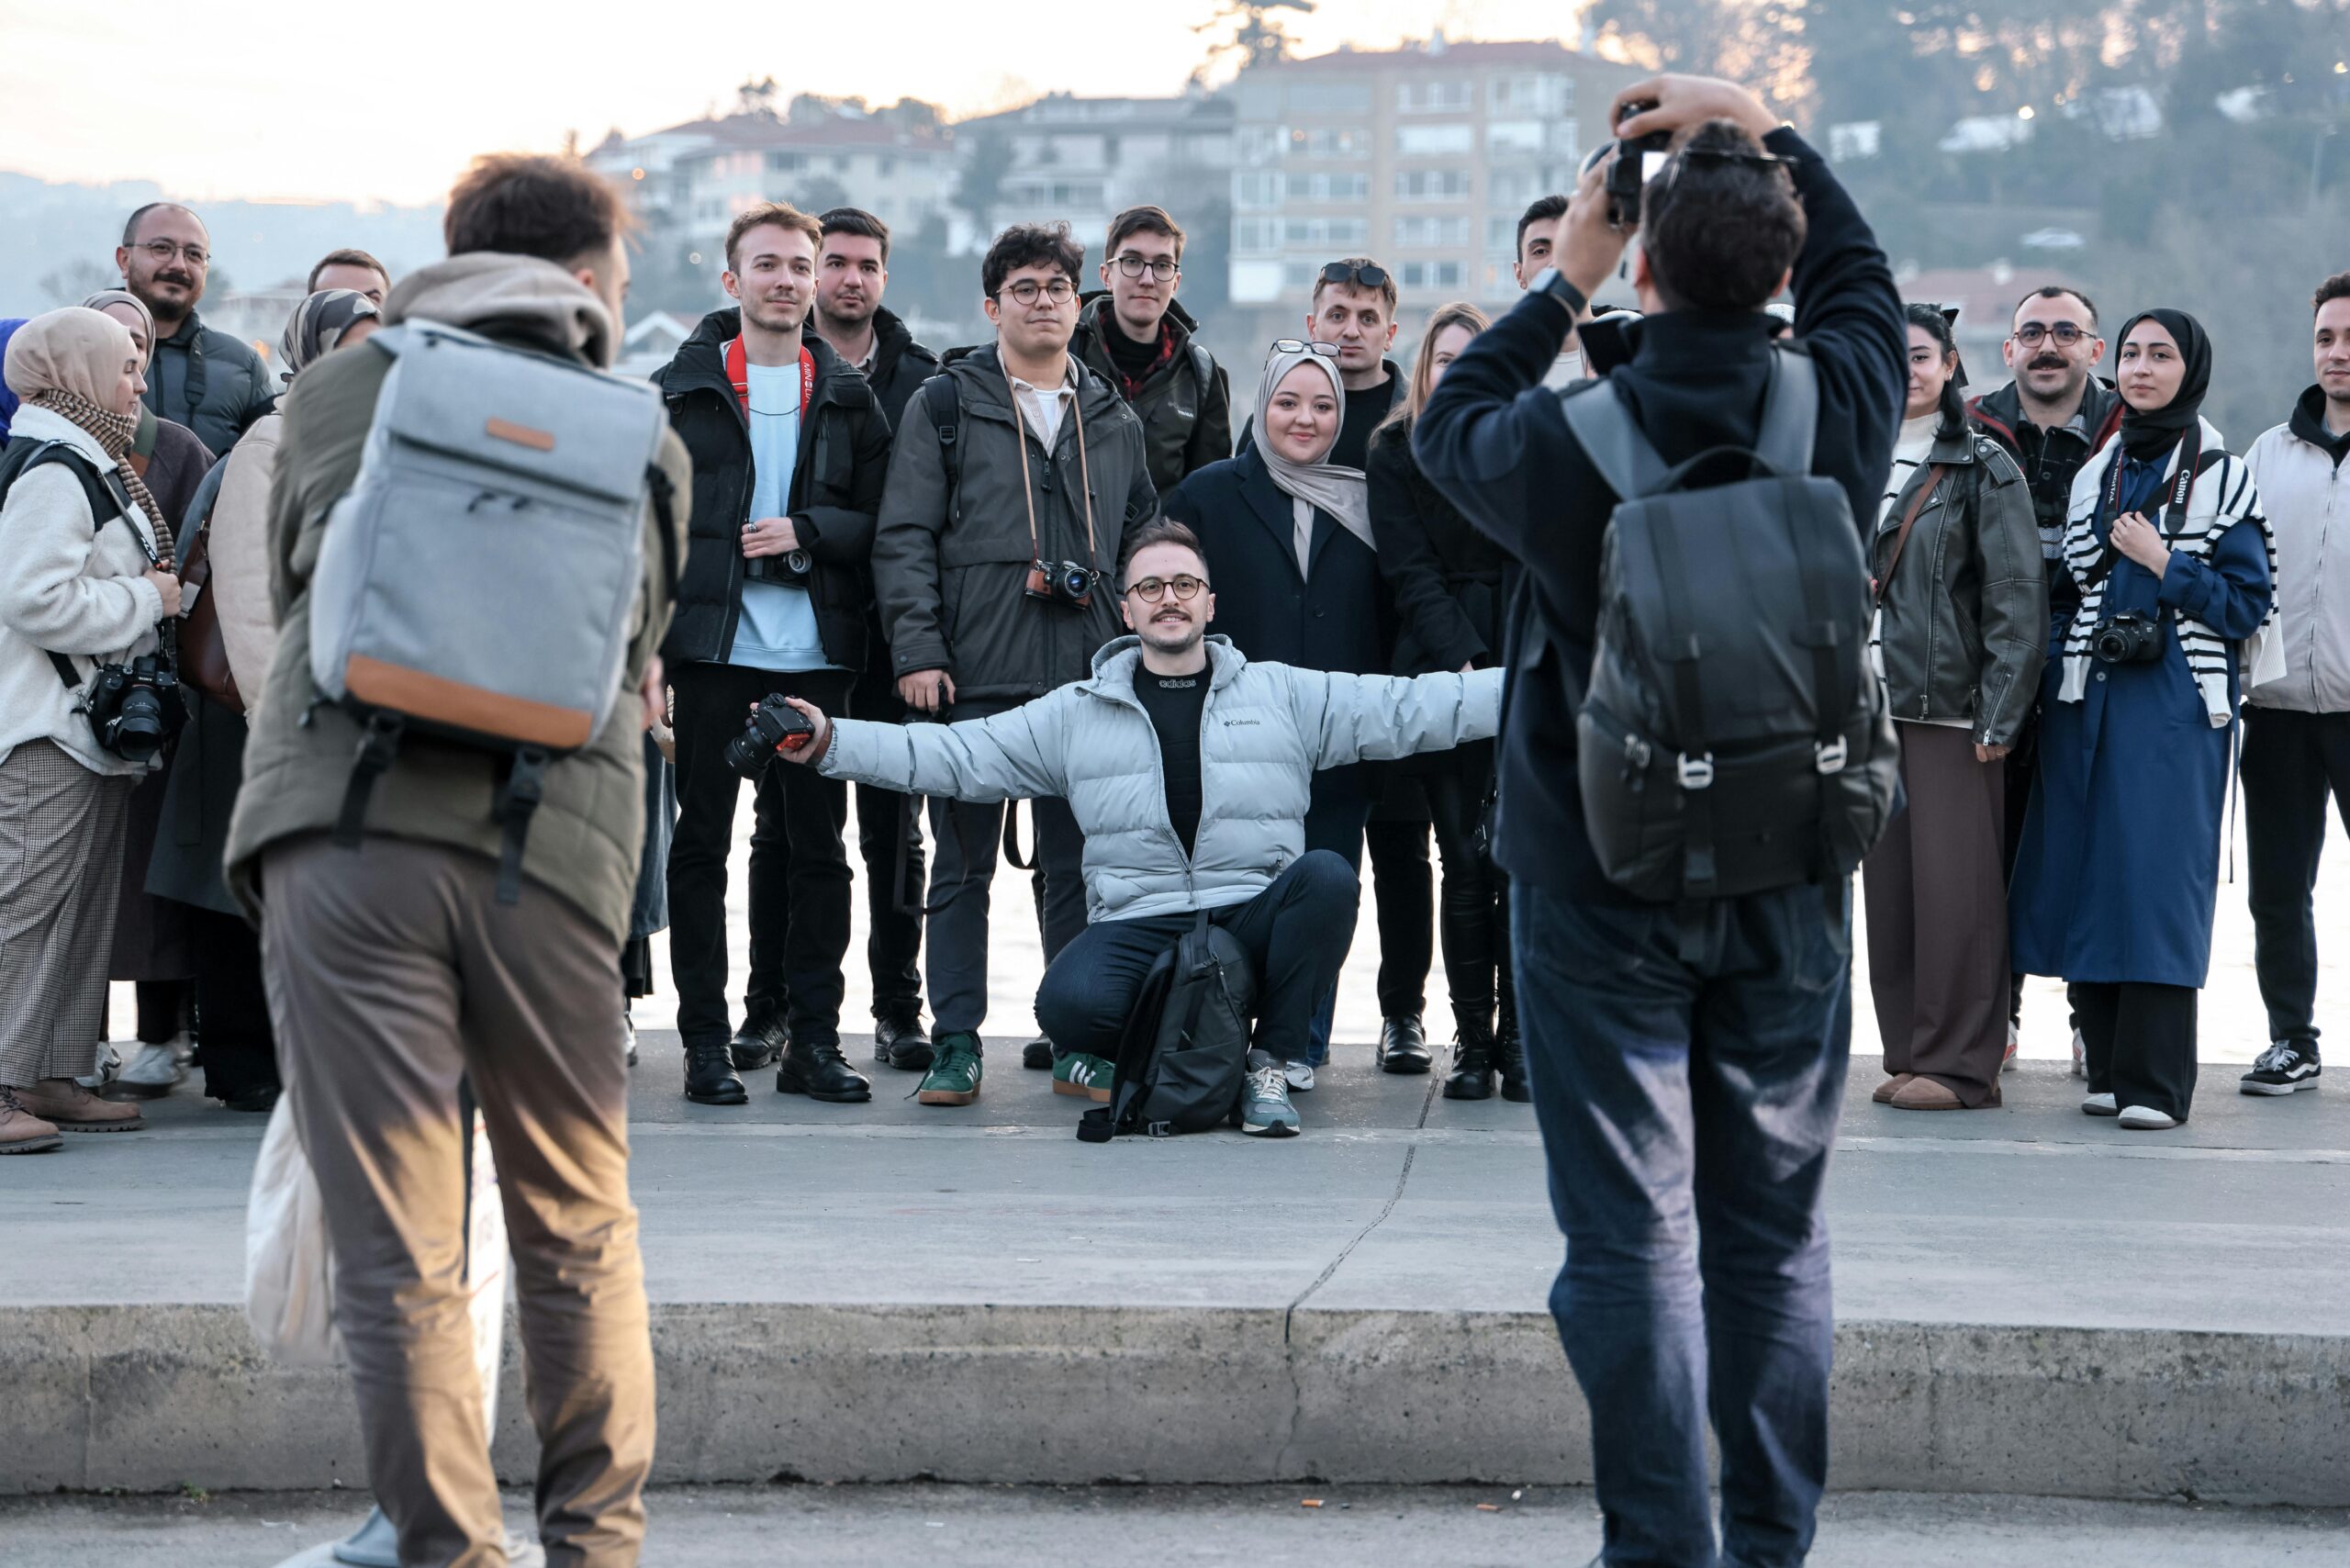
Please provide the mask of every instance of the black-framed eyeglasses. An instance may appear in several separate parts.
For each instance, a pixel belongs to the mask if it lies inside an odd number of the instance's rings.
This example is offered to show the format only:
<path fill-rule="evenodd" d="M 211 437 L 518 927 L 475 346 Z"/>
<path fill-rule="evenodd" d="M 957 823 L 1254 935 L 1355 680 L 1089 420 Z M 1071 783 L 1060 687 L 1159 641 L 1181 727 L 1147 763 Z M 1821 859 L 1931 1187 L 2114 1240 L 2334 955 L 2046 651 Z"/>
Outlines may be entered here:
<path fill-rule="evenodd" d="M 1114 258 L 1114 264 L 1123 274 L 1131 279 L 1139 279 L 1147 273 L 1156 281 L 1162 283 L 1173 280 L 1181 272 L 1180 264 L 1169 257 L 1147 258 L 1135 252 L 1125 252 Z"/>
<path fill-rule="evenodd" d="M 1126 592 L 1139 596 L 1147 603 L 1159 603 L 1169 589 L 1172 589 L 1178 601 L 1187 602 L 1196 598 L 1201 591 L 1209 586 L 1204 579 L 1186 574 L 1180 574 L 1169 578 L 1147 577 L 1127 585 Z"/>
<path fill-rule="evenodd" d="M 1286 354 L 1309 353 L 1334 360 L 1340 356 L 1341 351 L 1337 343 L 1285 338 L 1274 340 L 1270 346 L 1270 352 L 1276 354 Z"/>
<path fill-rule="evenodd" d="M 1024 279 L 1008 286 L 1000 292 L 1010 297 L 1024 306 L 1032 306 L 1041 295 L 1055 305 L 1066 303 L 1076 292 L 1073 284 L 1065 277 L 1058 277 L 1041 284 L 1035 279 Z"/>
<path fill-rule="evenodd" d="M 208 264 L 208 252 L 197 243 L 179 244 L 168 240 L 158 239 L 141 243 L 140 247 L 160 264 L 167 264 L 176 256 L 184 256 L 190 265 L 201 269 Z"/>
<path fill-rule="evenodd" d="M 2052 326 L 2036 321 L 2029 321 L 2014 330 L 2013 338 L 2019 344 L 2027 348 L 2036 346 L 2044 340 L 2052 338 L 2058 346 L 2072 347 L 2089 334 L 2087 330 L 2073 322 L 2058 322 Z"/>
<path fill-rule="evenodd" d="M 1372 263 L 1356 265 L 1342 262 L 1334 262 L 1325 265 L 1319 274 L 1322 283 L 1331 285 L 1349 285 L 1375 290 L 1382 289 L 1390 284 L 1391 276 L 1383 268 Z"/>

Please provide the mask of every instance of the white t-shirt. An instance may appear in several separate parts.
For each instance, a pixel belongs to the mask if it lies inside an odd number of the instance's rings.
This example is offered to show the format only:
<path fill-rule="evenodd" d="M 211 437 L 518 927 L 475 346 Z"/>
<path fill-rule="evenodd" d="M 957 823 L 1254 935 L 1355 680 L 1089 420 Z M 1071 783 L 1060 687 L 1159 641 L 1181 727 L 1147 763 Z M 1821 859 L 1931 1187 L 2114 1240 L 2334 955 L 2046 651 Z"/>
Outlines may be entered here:
<path fill-rule="evenodd" d="M 743 583 L 740 617 L 727 660 L 730 665 L 775 671 L 798 671 L 828 667 L 809 590 L 796 584 L 746 580 Z M 754 479 L 750 520 L 787 515 L 800 423 L 801 370 L 797 361 L 783 366 L 746 365 Z"/>

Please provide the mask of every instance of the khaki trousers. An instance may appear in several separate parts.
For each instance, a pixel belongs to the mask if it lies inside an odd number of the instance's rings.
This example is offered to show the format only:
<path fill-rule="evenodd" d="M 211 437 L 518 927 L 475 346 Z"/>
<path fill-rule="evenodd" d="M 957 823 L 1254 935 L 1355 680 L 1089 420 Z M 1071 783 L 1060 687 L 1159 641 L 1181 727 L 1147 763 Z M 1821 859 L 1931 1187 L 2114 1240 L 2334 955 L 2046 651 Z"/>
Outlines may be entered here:
<path fill-rule="evenodd" d="M 351 1361 L 373 1491 L 397 1529 L 403 1564 L 498 1568 L 507 1557 L 464 1292 L 465 1178 L 459 1079 L 469 1080 L 495 1153 L 513 1260 L 529 1411 L 543 1448 L 536 1489 L 539 1528 L 551 1565 L 634 1565 L 645 1531 L 642 1495 L 655 1444 L 654 1376 L 635 1212 L 628 1197 L 627 1090 L 617 944 L 573 905 L 532 883 L 514 907 L 495 902 L 495 864 L 479 856 L 424 843 L 372 836 L 355 852 L 314 836 L 283 841 L 263 853 L 264 972 L 288 1095 L 321 1191 L 335 1267 L 335 1315 Z"/>

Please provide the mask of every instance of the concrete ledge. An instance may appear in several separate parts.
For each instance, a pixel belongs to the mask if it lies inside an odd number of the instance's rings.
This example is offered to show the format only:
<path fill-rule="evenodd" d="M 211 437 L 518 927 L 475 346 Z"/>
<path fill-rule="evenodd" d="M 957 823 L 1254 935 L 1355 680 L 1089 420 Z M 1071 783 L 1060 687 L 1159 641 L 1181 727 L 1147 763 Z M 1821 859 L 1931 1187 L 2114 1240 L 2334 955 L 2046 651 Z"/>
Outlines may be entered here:
<path fill-rule="evenodd" d="M 924 1476 L 964 1482 L 1588 1482 L 1586 1418 L 1547 1318 L 1540 1314 L 1130 1307 L 727 1305 L 655 1304 L 653 1323 L 660 1395 L 658 1482 L 886 1481 Z M 2123 1498 L 2186 1495 L 2247 1504 L 2350 1505 L 2350 1337 L 1850 1322 L 1838 1326 L 1832 1483 L 1841 1488 Z M 94 1488 L 309 1488 L 364 1485 L 355 1419 L 343 1371 L 280 1368 L 260 1353 L 233 1305 L 111 1305 L 0 1308 L 0 1384 L 12 1392 L 12 1418 L 0 1428 L 0 1493 Z M 533 1456 L 510 1333 L 496 1457 L 502 1477 L 527 1482 Z"/>

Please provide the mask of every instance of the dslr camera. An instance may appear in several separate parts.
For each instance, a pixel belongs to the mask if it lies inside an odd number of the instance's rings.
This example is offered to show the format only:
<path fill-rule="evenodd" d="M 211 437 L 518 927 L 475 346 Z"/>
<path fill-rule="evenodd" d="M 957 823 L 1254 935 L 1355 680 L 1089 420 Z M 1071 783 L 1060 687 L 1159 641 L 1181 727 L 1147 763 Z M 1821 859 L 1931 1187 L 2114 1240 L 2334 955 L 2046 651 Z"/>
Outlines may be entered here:
<path fill-rule="evenodd" d="M 2098 661 L 2116 665 L 2155 661 L 2162 656 L 2165 644 L 2165 623 L 2160 617 L 2150 618 L 2132 611 L 2119 614 L 2098 629 L 2091 642 L 2091 653 Z"/>
<path fill-rule="evenodd" d="M 85 699 L 85 711 L 99 746 L 107 752 L 132 763 L 151 760 L 184 726 L 188 713 L 174 669 L 169 660 L 144 655 L 129 665 L 101 665 L 96 668 Z"/>
<path fill-rule="evenodd" d="M 1617 154 L 1604 181 L 1610 224 L 1618 230 L 1637 230 L 1640 220 L 1642 192 L 1646 182 L 1654 175 L 1670 149 L 1673 133 L 1666 129 L 1604 144 L 1594 151 L 1586 164 L 1605 157 L 1612 147 Z M 1624 104 L 1617 123 L 1656 108 L 1655 102 L 1636 101 Z"/>
<path fill-rule="evenodd" d="M 760 778 L 778 751 L 796 751 L 807 745 L 814 735 L 814 725 L 778 694 L 770 693 L 753 712 L 743 733 L 730 740 L 723 754 L 727 766 L 739 776 L 753 782 Z"/>
<path fill-rule="evenodd" d="M 779 555 L 760 556 L 745 559 L 745 580 L 781 583 L 805 587 L 814 562 L 805 547 L 796 548 Z"/>
<path fill-rule="evenodd" d="M 1073 561 L 1047 562 L 1033 562 L 1028 571 L 1024 589 L 1026 596 L 1080 610 L 1091 607 L 1092 588 L 1101 574 L 1086 565 Z"/>

